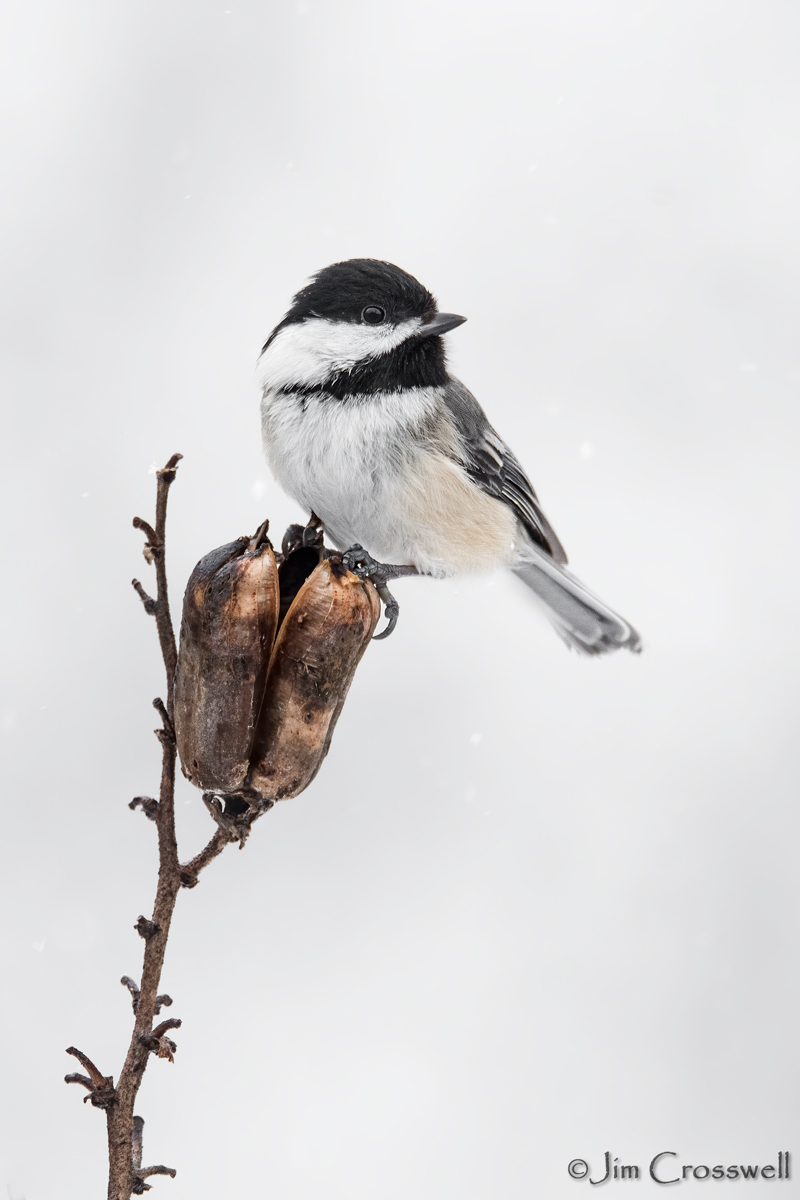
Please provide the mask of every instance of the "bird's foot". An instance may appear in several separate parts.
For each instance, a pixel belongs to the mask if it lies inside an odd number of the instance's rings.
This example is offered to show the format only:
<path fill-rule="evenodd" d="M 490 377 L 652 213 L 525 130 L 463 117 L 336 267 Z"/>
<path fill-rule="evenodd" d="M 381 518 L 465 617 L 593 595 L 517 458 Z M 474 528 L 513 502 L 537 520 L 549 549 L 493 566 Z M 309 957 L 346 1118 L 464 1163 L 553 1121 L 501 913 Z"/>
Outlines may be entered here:
<path fill-rule="evenodd" d="M 383 603 L 388 624 L 384 630 L 372 640 L 383 640 L 391 634 L 396 626 L 399 615 L 399 604 L 388 588 L 388 581 L 405 576 L 419 574 L 415 567 L 379 563 L 357 543 L 344 553 L 342 557 L 343 565 L 361 579 L 371 581 Z"/>
<path fill-rule="evenodd" d="M 342 554 L 342 561 L 345 568 L 355 574 L 360 578 L 372 580 L 372 576 L 384 575 L 386 568 L 366 552 L 361 545 L 355 544 Z"/>

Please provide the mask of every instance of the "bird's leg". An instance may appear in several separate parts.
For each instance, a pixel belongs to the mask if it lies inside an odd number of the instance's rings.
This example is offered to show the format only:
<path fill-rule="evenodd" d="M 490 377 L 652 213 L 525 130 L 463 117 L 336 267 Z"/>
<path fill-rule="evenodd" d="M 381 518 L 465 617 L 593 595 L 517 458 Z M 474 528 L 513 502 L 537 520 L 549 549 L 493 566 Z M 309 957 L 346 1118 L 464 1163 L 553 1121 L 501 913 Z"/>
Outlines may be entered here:
<path fill-rule="evenodd" d="M 393 579 L 420 574 L 414 566 L 383 564 L 374 559 L 357 543 L 344 553 L 342 557 L 343 565 L 362 579 L 369 580 L 375 587 L 385 607 L 385 614 L 388 622 L 387 627 L 372 640 L 383 640 L 391 634 L 396 626 L 399 614 L 399 604 L 388 588 L 388 582 Z"/>

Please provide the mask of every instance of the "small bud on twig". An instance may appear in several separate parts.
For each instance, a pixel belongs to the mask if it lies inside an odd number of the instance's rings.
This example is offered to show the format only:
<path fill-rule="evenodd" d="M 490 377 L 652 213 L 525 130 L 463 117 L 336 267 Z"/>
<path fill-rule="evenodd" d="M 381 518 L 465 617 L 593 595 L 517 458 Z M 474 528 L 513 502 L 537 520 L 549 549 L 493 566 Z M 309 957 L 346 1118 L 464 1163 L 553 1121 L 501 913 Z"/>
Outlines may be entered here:
<path fill-rule="evenodd" d="M 182 1023 L 181 1019 L 173 1018 L 168 1018 L 152 1030 L 152 1037 L 159 1038 L 170 1029 L 181 1027 Z"/>
<path fill-rule="evenodd" d="M 143 555 L 148 565 L 153 565 L 156 556 L 163 548 L 161 543 L 153 527 L 146 521 L 138 517 L 134 517 L 132 523 L 134 527 L 145 533 L 147 540 L 143 549 Z"/>
<path fill-rule="evenodd" d="M 133 1011 L 137 1012 L 140 996 L 140 989 L 133 979 L 127 976 L 123 976 L 120 981 L 122 985 L 126 986 L 129 990 L 131 994 Z M 167 1007 L 171 1006 L 173 1002 L 171 997 L 167 994 L 160 994 L 155 998 L 154 1009 L 154 1013 L 158 1016 L 162 1007 Z"/>
<path fill-rule="evenodd" d="M 132 523 L 135 528 L 145 533 L 149 545 L 155 549 L 160 547 L 160 541 L 153 527 L 145 520 L 138 517 L 134 517 Z"/>
<path fill-rule="evenodd" d="M 94 1090 L 94 1085 L 89 1077 L 77 1072 L 65 1074 L 64 1081 L 67 1083 L 79 1083 L 91 1091 Z M 88 1095 L 84 1100 L 89 1099 Z"/>
<path fill-rule="evenodd" d="M 158 924 L 140 915 L 134 927 L 140 935 L 145 941 L 149 941 L 152 937 L 161 932 L 161 926 Z"/>
<path fill-rule="evenodd" d="M 168 713 L 166 707 L 160 697 L 156 697 L 152 702 L 153 706 L 157 711 L 161 717 L 163 726 L 161 730 L 154 731 L 162 744 L 171 745 L 175 744 L 175 733 L 173 725 Z"/>
<path fill-rule="evenodd" d="M 133 1011 L 136 1013 L 140 996 L 140 989 L 133 979 L 126 975 L 124 975 L 119 982 L 130 990 Z"/>
<path fill-rule="evenodd" d="M 157 800 L 151 797 L 143 796 L 137 796 L 129 803 L 128 807 L 132 810 L 140 807 L 145 816 L 152 821 L 156 821 L 159 808 L 159 804 Z"/>
<path fill-rule="evenodd" d="M 160 1023 L 149 1035 L 140 1035 L 139 1041 L 158 1057 L 167 1058 L 170 1062 L 174 1062 L 174 1054 L 177 1049 L 175 1042 L 165 1036 L 168 1030 L 180 1027 L 182 1023 L 181 1019 L 171 1018 Z"/>
<path fill-rule="evenodd" d="M 147 594 L 139 580 L 134 578 L 131 582 L 134 589 L 137 593 L 142 601 L 145 612 L 149 615 L 155 615 L 157 611 L 157 602 Z"/>

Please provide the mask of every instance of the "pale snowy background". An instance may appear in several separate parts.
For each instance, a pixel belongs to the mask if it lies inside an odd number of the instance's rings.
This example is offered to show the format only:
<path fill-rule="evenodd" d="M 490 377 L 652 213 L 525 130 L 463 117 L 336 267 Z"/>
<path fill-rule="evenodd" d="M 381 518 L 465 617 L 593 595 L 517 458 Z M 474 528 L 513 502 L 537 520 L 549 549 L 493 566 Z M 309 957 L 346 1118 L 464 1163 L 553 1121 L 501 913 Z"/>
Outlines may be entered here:
<path fill-rule="evenodd" d="M 797 507 L 800 279 L 800 10 L 794 0 L 447 0 L 188 3 L 29 0 L 6 8 L 1 85 L 9 118 L 4 135 L 4 569 L 3 1068 L 0 1181 L 12 1200 L 69 1200 L 105 1194 L 105 1119 L 62 1083 L 72 1042 L 117 1075 L 132 1022 L 121 974 L 138 974 L 142 946 L 131 925 L 154 895 L 155 830 L 127 801 L 157 788 L 159 758 L 150 699 L 164 689 L 154 630 L 128 583 L 149 577 L 130 518 L 152 514 L 155 465 L 179 449 L 185 456 L 172 497 L 170 572 L 175 601 L 196 558 L 270 516 L 277 531 L 302 514 L 271 483 L 261 457 L 253 365 L 265 336 L 313 269 L 356 254 L 384 257 L 410 270 L 470 323 L 447 337 L 452 362 L 529 470 L 577 573 L 641 628 L 647 653 L 597 662 L 570 656 L 512 579 L 402 583 L 399 631 L 367 654 L 318 782 L 260 822 L 244 853 L 231 849 L 179 904 L 164 982 L 184 1023 L 175 1065 L 152 1061 L 136 1108 L 146 1119 L 145 1158 L 178 1167 L 177 1181 L 154 1180 L 153 1195 L 175 1200 L 247 1195 L 285 1200 L 473 1200 L 587 1195 L 565 1168 L 578 1155 L 599 1167 L 604 1150 L 641 1166 L 665 1148 L 691 1163 L 775 1162 L 778 1149 L 800 1150 L 798 1130 Z M 181 780 L 177 806 L 187 856 L 210 832 L 199 795 Z M 748 1184 L 748 1196 L 772 1195 L 776 1184 Z"/>

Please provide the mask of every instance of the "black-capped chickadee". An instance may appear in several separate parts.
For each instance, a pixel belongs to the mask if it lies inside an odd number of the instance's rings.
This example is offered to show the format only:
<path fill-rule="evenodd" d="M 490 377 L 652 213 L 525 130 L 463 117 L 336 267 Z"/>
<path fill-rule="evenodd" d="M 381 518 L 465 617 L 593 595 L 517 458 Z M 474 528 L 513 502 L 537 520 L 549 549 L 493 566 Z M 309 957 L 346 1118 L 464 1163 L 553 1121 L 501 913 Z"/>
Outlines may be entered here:
<path fill-rule="evenodd" d="M 439 311 L 434 297 L 417 280 L 391 263 L 355 258 L 323 268 L 295 297 L 291 308 L 269 336 L 258 362 L 264 446 L 269 466 L 283 488 L 318 519 L 332 543 L 343 551 L 355 545 L 385 567 L 383 580 L 416 573 L 444 577 L 508 566 L 539 596 L 563 641 L 583 653 L 598 654 L 618 649 L 641 650 L 639 634 L 565 569 L 567 557 L 518 460 L 499 436 L 470 392 L 448 373 L 442 336 L 467 318 Z"/>

